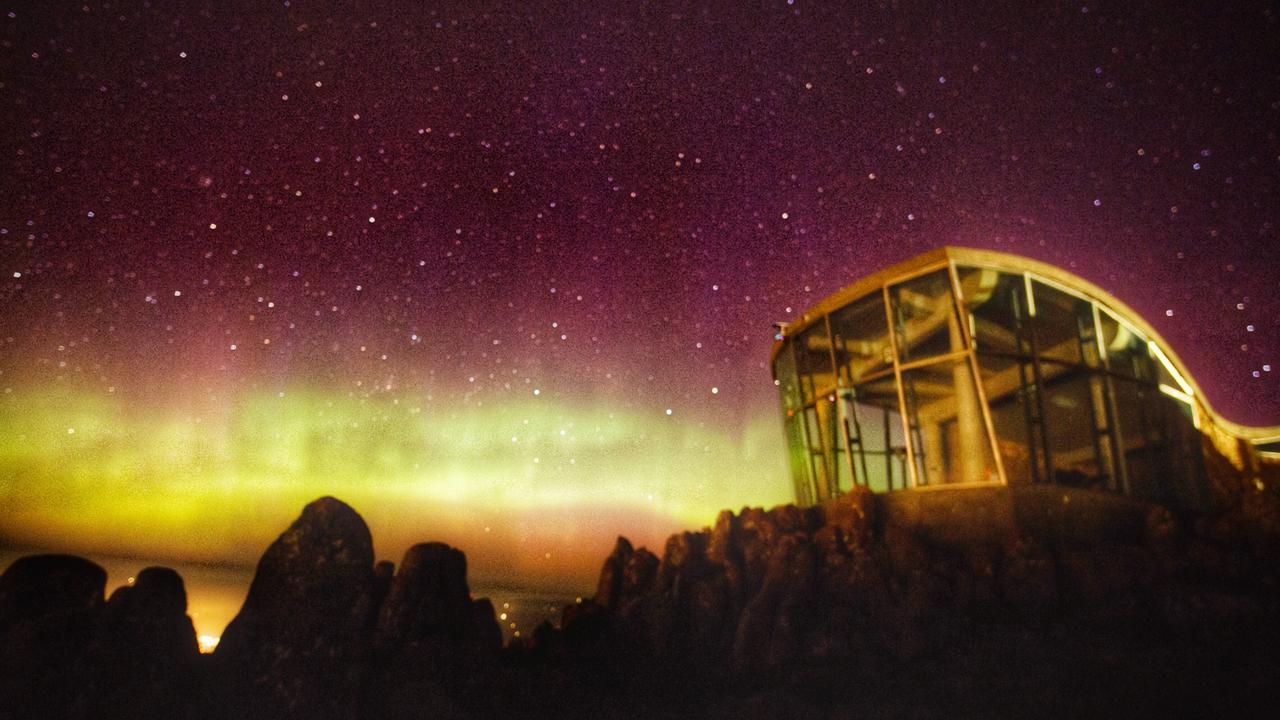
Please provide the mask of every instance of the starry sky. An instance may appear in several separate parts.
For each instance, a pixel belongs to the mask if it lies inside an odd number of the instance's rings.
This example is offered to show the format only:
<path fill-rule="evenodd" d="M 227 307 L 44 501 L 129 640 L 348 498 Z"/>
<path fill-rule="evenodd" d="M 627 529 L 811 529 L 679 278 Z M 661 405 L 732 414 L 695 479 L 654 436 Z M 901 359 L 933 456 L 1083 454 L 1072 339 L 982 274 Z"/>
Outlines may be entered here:
<path fill-rule="evenodd" d="M 717 509 L 788 501 L 777 398 L 767 365 L 773 320 L 787 320 L 856 278 L 944 243 L 991 248 L 1052 262 L 1099 284 L 1145 315 L 1184 360 L 1216 409 L 1239 423 L 1280 424 L 1280 25 L 1272 3 L 964 3 L 494 3 L 333 3 L 294 1 L 0 3 L 0 504 L 6 514 L 3 543 L 249 563 L 307 500 L 324 493 L 345 498 L 369 518 L 382 555 L 427 537 L 461 544 L 480 573 L 562 578 L 592 575 L 618 531 L 647 539 L 712 521 Z"/>

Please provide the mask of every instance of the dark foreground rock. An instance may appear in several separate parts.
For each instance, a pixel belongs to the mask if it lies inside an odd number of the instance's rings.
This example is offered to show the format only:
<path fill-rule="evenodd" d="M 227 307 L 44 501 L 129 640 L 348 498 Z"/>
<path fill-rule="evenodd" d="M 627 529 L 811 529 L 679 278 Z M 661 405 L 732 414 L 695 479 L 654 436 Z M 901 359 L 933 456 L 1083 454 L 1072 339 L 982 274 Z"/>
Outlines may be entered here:
<path fill-rule="evenodd" d="M 424 708 L 430 708 L 435 717 L 467 717 L 466 707 L 489 707 L 489 693 L 503 639 L 491 602 L 486 599 L 472 600 L 466 577 L 466 559 L 463 553 L 442 543 L 425 543 L 410 548 L 406 553 L 379 614 L 375 637 L 375 651 L 367 690 L 366 715 L 383 718 L 420 717 Z"/>
<path fill-rule="evenodd" d="M 621 538 L 603 565 L 595 597 L 565 608 L 559 628 L 545 625 L 505 649 L 489 601 L 470 596 L 463 553 L 439 542 L 416 545 L 396 567 L 375 561 L 368 529 L 355 511 L 331 497 L 314 502 L 265 552 L 244 607 L 212 658 L 197 657 L 181 581 L 171 570 L 149 569 L 103 604 L 104 573 L 90 562 L 64 556 L 25 557 L 0 579 L 0 717 L 395 718 L 579 717 L 583 718 L 1072 717 L 1270 717 L 1280 702 L 1280 534 L 1275 494 L 1253 489 L 1212 515 L 1188 516 L 1114 496 L 1051 486 L 872 495 L 856 492 L 822 507 L 722 512 L 712 528 L 673 535 L 659 557 Z"/>
<path fill-rule="evenodd" d="M 139 574 L 133 586 L 119 588 L 105 604 L 103 598 L 107 573 L 99 566 L 81 558 L 60 555 L 22 557 L 0 577 L 0 718 L 130 718 L 173 717 L 189 712 L 196 683 L 197 646 L 194 630 L 186 611 L 186 594 L 181 577 L 168 568 L 147 568 Z"/>
<path fill-rule="evenodd" d="M 132 586 L 121 587 L 112 593 L 99 619 L 91 655 L 99 676 L 93 716 L 101 718 L 174 717 L 186 711 L 196 688 L 198 651 L 194 627 L 187 613 L 187 599 L 183 579 L 171 568 L 152 567 L 141 570 Z"/>
<path fill-rule="evenodd" d="M 88 653 L 96 620 L 102 608 L 106 574 L 102 568 L 84 559 L 63 555 L 39 555 L 18 559 L 0 577 L 0 718 L 48 716 L 53 713 L 63 713 L 68 717 L 87 717 L 94 679 Z"/>
<path fill-rule="evenodd" d="M 268 549 L 260 561 L 243 608 L 225 630 L 213 657 L 214 689 L 211 705 L 235 717 L 351 718 L 357 709 L 362 668 L 374 614 L 375 579 L 372 540 L 364 520 L 350 507 L 333 498 L 323 498 L 308 505 L 297 519 Z"/>
<path fill-rule="evenodd" d="M 1116 497 L 1059 488 L 990 488 L 883 496 L 855 493 L 823 507 L 724 512 L 712 529 L 672 536 L 657 567 L 653 558 L 621 539 L 603 567 L 597 599 L 567 610 L 558 629 L 545 632 L 525 650 L 576 678 L 595 678 L 597 687 L 624 687 L 644 714 L 678 717 L 1091 717 L 1117 707 L 1127 716 L 1237 716 L 1280 703 L 1280 568 L 1273 563 L 1276 538 L 1228 547 L 1220 541 L 1227 519 L 1179 518 L 1165 509 Z"/>

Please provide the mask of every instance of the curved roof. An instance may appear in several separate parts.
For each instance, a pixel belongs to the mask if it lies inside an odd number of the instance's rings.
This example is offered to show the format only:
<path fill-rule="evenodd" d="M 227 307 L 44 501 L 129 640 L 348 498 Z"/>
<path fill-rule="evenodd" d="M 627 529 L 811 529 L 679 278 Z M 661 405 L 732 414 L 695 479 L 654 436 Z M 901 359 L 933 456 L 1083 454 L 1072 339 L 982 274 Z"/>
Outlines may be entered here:
<path fill-rule="evenodd" d="M 864 277 L 828 296 L 800 315 L 799 319 L 787 326 L 787 337 L 797 334 L 831 312 L 880 289 L 883 285 L 954 264 L 992 268 L 1017 273 L 1030 273 L 1067 288 L 1113 311 L 1159 347 L 1169 361 L 1191 388 L 1200 405 L 1211 417 L 1214 424 L 1242 439 L 1257 441 L 1280 438 L 1280 426 L 1259 427 L 1247 426 L 1228 420 L 1212 408 L 1203 392 L 1169 344 L 1142 316 L 1117 298 L 1093 283 L 1051 264 L 1010 253 L 962 247 L 946 246 L 927 252 Z M 771 353 L 771 369 L 784 340 L 775 341 Z"/>

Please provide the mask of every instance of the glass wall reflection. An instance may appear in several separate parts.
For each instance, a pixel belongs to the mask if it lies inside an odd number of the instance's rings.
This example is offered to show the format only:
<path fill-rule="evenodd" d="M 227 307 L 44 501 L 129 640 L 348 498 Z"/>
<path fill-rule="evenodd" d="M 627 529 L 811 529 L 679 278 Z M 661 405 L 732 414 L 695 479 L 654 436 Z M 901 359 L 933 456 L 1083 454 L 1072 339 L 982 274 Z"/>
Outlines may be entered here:
<path fill-rule="evenodd" d="M 1204 499 L 1204 464 L 1193 406 L 1178 386 L 1184 386 L 1141 333 L 1105 307 L 1076 292 L 1030 274 L 991 268 L 948 264 L 931 271 L 890 282 L 819 317 L 784 340 L 774 360 L 798 501 L 812 504 L 862 485 L 880 493 L 904 488 L 983 483 L 1042 483 L 1122 493 L 1184 507 L 1197 507 Z"/>

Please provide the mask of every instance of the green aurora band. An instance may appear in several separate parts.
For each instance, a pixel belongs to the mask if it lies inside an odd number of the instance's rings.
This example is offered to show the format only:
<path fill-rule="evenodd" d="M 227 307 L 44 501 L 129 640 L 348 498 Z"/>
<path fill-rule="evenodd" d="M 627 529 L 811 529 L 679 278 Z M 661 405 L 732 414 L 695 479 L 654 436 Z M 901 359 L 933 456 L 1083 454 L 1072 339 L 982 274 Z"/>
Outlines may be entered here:
<path fill-rule="evenodd" d="M 588 583 L 618 533 L 652 545 L 678 529 L 709 524 L 720 509 L 789 502 L 781 433 L 774 411 L 754 412 L 735 434 L 682 414 L 653 416 L 555 402 L 545 395 L 516 401 L 443 407 L 440 401 L 418 404 L 405 398 L 344 396 L 293 388 L 281 393 L 238 394 L 230 401 L 179 400 L 168 408 L 130 408 L 114 394 L 14 388 L 0 398 L 0 510 L 5 518 L 0 540 L 5 546 L 54 549 L 152 559 L 248 566 L 311 498 L 332 494 L 354 505 L 369 521 L 379 557 L 396 560 L 407 545 L 432 538 L 464 548 L 478 577 L 528 583 Z"/>

